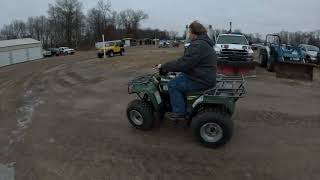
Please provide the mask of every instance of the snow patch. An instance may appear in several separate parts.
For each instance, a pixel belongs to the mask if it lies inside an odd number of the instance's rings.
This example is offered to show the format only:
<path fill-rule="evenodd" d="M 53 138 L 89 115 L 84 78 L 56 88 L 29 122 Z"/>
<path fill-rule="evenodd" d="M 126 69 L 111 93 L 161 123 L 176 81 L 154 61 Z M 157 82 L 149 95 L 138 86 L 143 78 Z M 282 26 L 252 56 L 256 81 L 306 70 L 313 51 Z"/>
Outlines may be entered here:
<path fill-rule="evenodd" d="M 11 164 L 6 165 L 2 164 L 0 164 L 0 180 L 14 180 L 14 178 L 15 174 L 14 169 Z"/>
<path fill-rule="evenodd" d="M 17 125 L 16 129 L 12 131 L 11 136 L 9 136 L 9 142 L 10 146 L 11 146 L 16 143 L 23 141 L 25 136 L 25 130 L 29 128 L 32 124 L 32 119 L 35 109 L 40 105 L 44 103 L 40 98 L 39 95 L 40 93 L 44 88 L 42 84 L 40 84 L 32 89 L 35 89 L 33 90 L 29 90 L 23 95 L 22 102 L 22 106 L 17 109 L 16 111 L 16 115 Z"/>

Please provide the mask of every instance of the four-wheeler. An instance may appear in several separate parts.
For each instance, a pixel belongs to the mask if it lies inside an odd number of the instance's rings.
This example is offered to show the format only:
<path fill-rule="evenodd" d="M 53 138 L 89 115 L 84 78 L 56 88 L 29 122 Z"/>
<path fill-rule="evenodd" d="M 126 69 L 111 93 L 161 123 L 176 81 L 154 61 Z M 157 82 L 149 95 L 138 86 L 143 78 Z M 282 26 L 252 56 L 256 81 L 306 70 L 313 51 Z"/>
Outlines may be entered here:
<path fill-rule="evenodd" d="M 187 127 L 191 127 L 194 137 L 202 144 L 211 148 L 217 148 L 223 145 L 229 141 L 233 132 L 233 122 L 231 118 L 235 110 L 235 106 L 238 99 L 244 96 L 245 92 L 244 81 L 244 77 L 236 77 L 218 76 L 216 86 L 202 92 L 188 93 L 186 96 L 188 113 L 186 123 Z M 127 111 L 127 117 L 130 123 L 134 128 L 145 131 L 152 130 L 155 126 L 160 125 L 166 112 L 171 112 L 170 102 L 168 88 L 168 82 L 180 73 L 176 73 L 162 74 L 156 73 L 137 77 L 128 83 L 128 93 L 137 95 L 138 99 L 134 100 L 128 104 Z"/>
<path fill-rule="evenodd" d="M 110 42 L 106 44 L 105 47 L 103 47 L 99 49 L 98 50 L 97 54 L 98 58 L 100 58 L 104 57 L 104 52 L 110 57 L 114 57 L 115 54 L 118 54 L 122 56 L 124 55 L 125 51 L 123 44 L 120 42 Z"/>
<path fill-rule="evenodd" d="M 251 43 L 249 43 L 244 35 L 240 34 L 231 33 L 229 34 L 220 34 L 217 39 L 214 49 L 217 55 L 218 59 L 217 63 L 218 67 L 218 73 L 226 75 L 242 75 L 247 76 L 254 75 L 255 71 L 255 66 L 253 60 L 253 55 L 254 53 L 250 46 Z"/>
<path fill-rule="evenodd" d="M 262 67 L 266 67 L 268 71 L 272 72 L 273 70 L 274 72 L 275 65 L 279 63 L 281 64 L 292 63 L 296 63 L 303 64 L 305 63 L 304 58 L 304 56 L 300 48 L 298 47 L 287 45 L 282 44 L 280 36 L 275 34 L 270 34 L 266 36 L 265 46 L 260 49 L 259 59 L 259 63 Z"/>

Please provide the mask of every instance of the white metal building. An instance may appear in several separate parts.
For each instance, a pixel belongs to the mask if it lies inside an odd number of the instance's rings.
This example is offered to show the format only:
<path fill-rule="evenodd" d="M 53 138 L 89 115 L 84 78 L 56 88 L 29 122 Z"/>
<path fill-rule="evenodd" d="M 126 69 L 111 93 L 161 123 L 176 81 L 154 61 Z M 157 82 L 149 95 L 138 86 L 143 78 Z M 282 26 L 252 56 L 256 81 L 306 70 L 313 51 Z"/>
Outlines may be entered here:
<path fill-rule="evenodd" d="M 42 51 L 42 46 L 41 42 L 34 39 L 29 38 L 26 38 L 22 39 L 17 39 L 0 41 L 0 67 L 4 66 L 18 63 L 33 60 L 39 59 L 43 58 Z"/>

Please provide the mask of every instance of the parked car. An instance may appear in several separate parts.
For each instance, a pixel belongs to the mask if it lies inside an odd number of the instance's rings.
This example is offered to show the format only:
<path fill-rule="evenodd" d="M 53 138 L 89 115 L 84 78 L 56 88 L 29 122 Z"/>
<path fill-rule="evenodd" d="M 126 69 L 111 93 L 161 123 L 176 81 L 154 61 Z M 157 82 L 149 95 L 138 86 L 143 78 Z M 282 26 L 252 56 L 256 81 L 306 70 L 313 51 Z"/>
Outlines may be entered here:
<path fill-rule="evenodd" d="M 60 51 L 59 48 L 49 48 L 48 51 L 51 51 L 52 56 L 59 56 L 60 55 Z"/>
<path fill-rule="evenodd" d="M 159 46 L 159 48 L 166 48 L 170 47 L 170 43 L 167 41 L 160 41 Z"/>
<path fill-rule="evenodd" d="M 51 57 L 52 55 L 51 51 L 45 50 L 43 50 L 43 56 L 46 57 Z"/>
<path fill-rule="evenodd" d="M 306 62 L 309 63 L 313 63 L 317 64 L 319 63 L 317 57 L 319 50 L 319 48 L 315 46 L 303 44 L 302 44 L 298 47 L 300 47 L 304 55 L 305 59 Z"/>
<path fill-rule="evenodd" d="M 59 47 L 59 50 L 61 54 L 68 55 L 76 53 L 75 52 L 75 50 L 68 47 Z"/>
<path fill-rule="evenodd" d="M 123 56 L 125 52 L 124 45 L 120 42 L 111 42 L 104 45 L 106 46 L 99 49 L 98 50 L 97 54 L 98 58 L 102 58 L 104 56 L 104 52 L 106 52 L 106 56 L 107 55 L 110 57 L 114 57 L 115 54 L 119 54 L 119 55 Z"/>

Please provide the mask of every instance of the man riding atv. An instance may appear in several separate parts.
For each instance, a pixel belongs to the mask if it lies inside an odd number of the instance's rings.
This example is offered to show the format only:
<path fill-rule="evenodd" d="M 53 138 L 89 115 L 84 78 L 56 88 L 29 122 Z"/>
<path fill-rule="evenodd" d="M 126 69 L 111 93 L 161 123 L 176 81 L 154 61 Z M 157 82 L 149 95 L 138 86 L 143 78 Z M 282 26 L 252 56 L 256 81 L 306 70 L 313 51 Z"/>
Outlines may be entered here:
<path fill-rule="evenodd" d="M 203 25 L 196 21 L 195 21 L 190 24 L 189 35 L 191 42 L 189 47 L 185 51 L 184 56 L 175 61 L 169 62 L 162 65 L 158 65 L 159 70 L 160 74 L 165 74 L 169 72 L 182 72 L 177 77 L 170 81 L 168 85 L 172 112 L 167 113 L 166 118 L 179 121 L 180 120 L 185 121 L 187 115 L 185 94 L 188 93 L 197 92 L 206 90 L 215 86 L 216 82 L 216 56 L 215 52 L 213 48 L 214 44 L 212 40 L 208 37 L 206 28 Z"/>
<path fill-rule="evenodd" d="M 231 118 L 235 111 L 236 102 L 246 94 L 243 77 L 227 76 L 216 76 L 216 56 L 213 48 L 213 43 L 206 34 L 206 30 L 199 22 L 193 22 L 190 26 L 191 45 L 185 51 L 184 56 L 178 60 L 161 65 L 158 65 L 159 72 L 139 76 L 129 81 L 128 86 L 128 93 L 137 95 L 138 98 L 131 101 L 127 107 L 126 113 L 129 123 L 135 128 L 140 130 L 147 131 L 159 126 L 164 119 L 164 114 L 167 113 L 167 119 L 178 120 L 183 120 L 185 127 L 190 127 L 196 139 L 204 145 L 211 148 L 216 148 L 220 147 L 229 141 L 233 133 L 233 121 Z"/>

